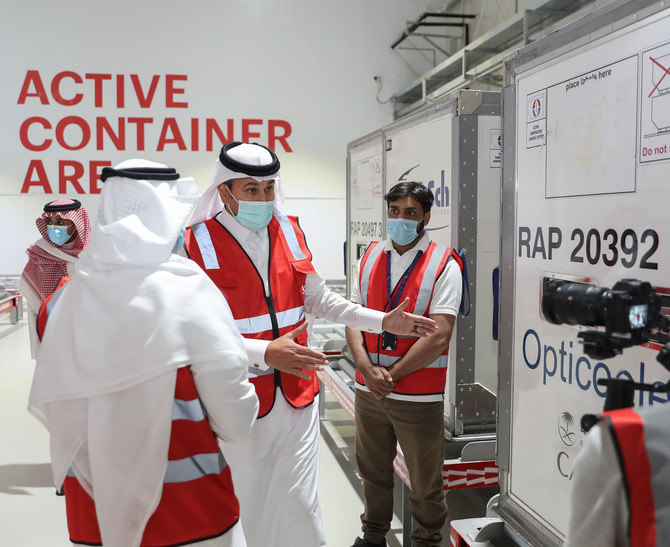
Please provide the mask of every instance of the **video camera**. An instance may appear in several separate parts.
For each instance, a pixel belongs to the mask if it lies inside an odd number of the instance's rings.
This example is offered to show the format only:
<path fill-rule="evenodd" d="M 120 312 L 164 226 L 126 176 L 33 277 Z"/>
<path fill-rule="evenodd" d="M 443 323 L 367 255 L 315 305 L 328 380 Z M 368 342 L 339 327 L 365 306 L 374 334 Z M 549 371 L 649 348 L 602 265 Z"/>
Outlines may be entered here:
<path fill-rule="evenodd" d="M 624 279 L 618 282 L 610 289 L 589 284 L 552 279 L 545 281 L 542 297 L 542 311 L 545 318 L 549 323 L 589 326 L 603 326 L 605 331 L 583 331 L 578 334 L 584 345 L 584 352 L 589 356 L 596 359 L 607 359 L 622 353 L 623 349 L 646 342 L 649 338 L 651 329 L 658 328 L 669 330 L 670 320 L 661 313 L 661 298 L 649 283 L 633 279 Z"/>
<path fill-rule="evenodd" d="M 663 346 L 656 358 L 666 369 L 670 370 L 670 339 L 667 335 L 670 330 L 670 319 L 662 313 L 662 298 L 649 283 L 633 279 L 624 279 L 618 282 L 610 289 L 591 284 L 544 278 L 541 304 L 543 315 L 548 322 L 559 325 L 564 324 L 594 327 L 604 327 L 604 331 L 591 330 L 579 331 L 578 336 L 584 345 L 584 353 L 595 359 L 607 359 L 622 353 L 623 349 L 644 343 L 653 338 Z M 664 385 L 644 384 L 621 378 L 598 379 L 598 385 L 608 386 L 604 411 L 633 406 L 634 390 L 659 392 L 670 392 L 670 382 Z M 582 427 L 587 431 L 597 419 L 593 414 L 582 417 Z M 658 329 L 666 332 L 664 336 Z"/>

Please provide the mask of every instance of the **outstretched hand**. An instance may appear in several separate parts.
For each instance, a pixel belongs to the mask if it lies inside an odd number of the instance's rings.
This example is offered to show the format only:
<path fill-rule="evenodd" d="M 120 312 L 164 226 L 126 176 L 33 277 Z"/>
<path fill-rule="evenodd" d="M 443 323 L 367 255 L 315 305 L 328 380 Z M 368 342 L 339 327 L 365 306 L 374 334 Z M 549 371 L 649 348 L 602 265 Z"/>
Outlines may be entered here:
<path fill-rule="evenodd" d="M 392 311 L 386 313 L 381 327 L 386 331 L 398 335 L 424 337 L 438 330 L 437 323 L 432 319 L 422 316 L 412 314 L 403 311 L 409 304 L 410 301 L 408 297 Z"/>
<path fill-rule="evenodd" d="M 270 342 L 267 347 L 265 354 L 265 362 L 274 368 L 283 372 L 295 375 L 305 379 L 309 379 L 313 376 L 304 371 L 311 371 L 315 372 L 322 371 L 328 363 L 325 354 L 296 343 L 295 338 L 299 336 L 307 327 L 307 322 L 303 322 L 299 327 Z"/>

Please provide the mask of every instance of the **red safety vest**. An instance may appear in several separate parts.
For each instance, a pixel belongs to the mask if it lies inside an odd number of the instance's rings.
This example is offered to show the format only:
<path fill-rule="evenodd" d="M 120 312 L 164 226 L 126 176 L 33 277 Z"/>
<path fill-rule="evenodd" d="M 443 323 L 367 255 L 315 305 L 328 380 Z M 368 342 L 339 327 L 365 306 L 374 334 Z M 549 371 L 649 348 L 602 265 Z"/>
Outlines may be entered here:
<path fill-rule="evenodd" d="M 168 466 L 164 480 L 162 495 L 158 506 L 147 523 L 141 543 L 141 547 L 165 547 L 192 543 L 220 536 L 229 530 L 239 519 L 239 503 L 234 491 L 230 469 L 225 461 L 203 410 L 189 366 L 177 370 L 177 376 L 170 443 L 168 454 Z M 102 545 L 94 501 L 86 492 L 74 476 L 68 475 L 64 484 L 67 519 L 71 542 L 80 544 Z"/>
<path fill-rule="evenodd" d="M 407 296 L 411 300 L 405 311 L 428 317 L 434 284 L 445 268 L 448 260 L 452 256 L 456 259 L 462 271 L 461 260 L 451 248 L 431 242 L 426 250 L 418 259 L 413 268 L 397 301 L 402 302 Z M 384 252 L 384 242 L 372 242 L 366 251 L 361 261 L 359 276 L 359 285 L 364 306 L 381 311 L 390 311 L 387 283 L 387 271 L 388 253 Z M 397 381 L 392 393 L 416 397 L 418 401 L 422 396 L 440 394 L 444 393 L 446 381 L 448 346 L 435 361 Z M 405 354 L 419 338 L 398 336 L 395 350 L 384 348 L 382 342 L 383 335 L 363 332 L 364 342 L 369 356 L 373 364 L 390 367 Z M 360 385 L 364 385 L 364 379 L 357 369 L 355 379 Z M 401 289 L 397 286 L 394 291 Z"/>
<path fill-rule="evenodd" d="M 311 262 L 311 255 L 296 217 L 275 214 L 268 227 L 270 245 L 269 276 L 270 295 L 266 297 L 262 278 L 246 253 L 234 237 L 214 218 L 187 228 L 185 236 L 185 244 L 189 257 L 199 264 L 224 295 L 231 309 L 237 328 L 245 338 L 273 340 L 295 329 L 305 320 L 304 305 L 304 291 L 306 274 L 316 273 Z M 280 388 L 287 401 L 295 408 L 304 408 L 312 403 L 318 391 L 318 379 L 313 372 L 309 380 L 280 372 L 271 368 L 265 371 L 250 366 L 250 381 L 255 387 L 260 404 L 258 418 L 265 416 L 273 408 L 276 386 Z M 295 341 L 302 345 L 307 345 L 307 335 L 304 331 Z"/>
<path fill-rule="evenodd" d="M 239 503 L 234 491 L 230 470 L 219 448 L 217 440 L 209 425 L 189 367 L 180 367 L 177 374 L 167 468 L 160 503 L 146 524 L 141 547 L 168 547 L 201 541 L 220 536 L 229 530 L 239 519 Z M 68 474 L 64 483 L 67 519 L 70 538 L 73 543 L 92 545 L 103 545 L 97 519 L 95 503 L 72 474 Z M 40 309 L 38 317 L 38 333 L 41 338 L 50 311 L 62 293 L 61 289 L 70 277 L 62 279 L 56 291 L 45 300 Z"/>
<path fill-rule="evenodd" d="M 62 294 L 61 290 L 69 280 L 71 276 L 64 276 L 59 281 L 54 292 L 49 295 L 42 303 L 38 312 L 37 319 L 37 326 L 36 330 L 40 341 L 42 341 L 44 330 L 45 329 L 49 313 Z"/>
<path fill-rule="evenodd" d="M 611 434 L 621 467 L 630 515 L 628 526 L 629 538 L 631 547 L 652 547 L 666 545 L 670 535 L 670 492 L 667 487 L 667 469 L 670 464 L 670 438 L 668 426 L 669 409 L 663 404 L 644 409 L 641 413 L 632 408 L 627 408 L 603 413 L 602 418 Z"/>

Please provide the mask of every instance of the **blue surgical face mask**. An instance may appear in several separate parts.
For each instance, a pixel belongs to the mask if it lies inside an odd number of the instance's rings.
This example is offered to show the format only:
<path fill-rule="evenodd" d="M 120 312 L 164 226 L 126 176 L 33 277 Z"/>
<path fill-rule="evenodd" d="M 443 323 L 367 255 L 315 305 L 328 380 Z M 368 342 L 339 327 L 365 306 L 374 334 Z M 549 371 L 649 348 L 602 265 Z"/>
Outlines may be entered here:
<path fill-rule="evenodd" d="M 47 225 L 47 234 L 50 241 L 56 245 L 60 246 L 64 244 L 69 238 L 70 240 L 71 235 L 67 233 L 67 226 Z"/>
<path fill-rule="evenodd" d="M 267 227 L 273 217 L 274 201 L 249 201 L 237 200 L 228 187 L 229 193 L 238 204 L 238 212 L 235 218 L 245 227 L 252 231 L 259 231 Z"/>
<path fill-rule="evenodd" d="M 419 235 L 417 232 L 419 221 L 405 219 L 403 218 L 387 218 L 386 230 L 393 242 L 399 245 L 407 245 L 416 239 Z"/>

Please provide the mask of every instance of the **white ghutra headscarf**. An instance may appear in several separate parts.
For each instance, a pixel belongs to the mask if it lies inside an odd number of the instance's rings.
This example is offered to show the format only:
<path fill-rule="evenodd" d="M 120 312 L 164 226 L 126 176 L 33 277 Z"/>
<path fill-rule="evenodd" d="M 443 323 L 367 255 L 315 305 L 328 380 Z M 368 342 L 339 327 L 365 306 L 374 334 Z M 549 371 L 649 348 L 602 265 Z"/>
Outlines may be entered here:
<path fill-rule="evenodd" d="M 283 188 L 280 176 L 280 163 L 275 153 L 261 144 L 233 141 L 223 146 L 219 156 L 216 160 L 213 167 L 210 180 L 210 185 L 205 191 L 196 206 L 190 224 L 192 225 L 214 217 L 223 210 L 224 206 L 219 194 L 218 187 L 227 181 L 240 178 L 252 178 L 260 182 L 264 180 L 275 180 L 275 193 L 274 208 L 276 212 L 280 212 L 284 202 Z"/>
<path fill-rule="evenodd" d="M 94 498 L 104 547 L 132 547 L 140 544 L 146 523 L 160 501 L 167 460 L 177 367 L 220 360 L 234 354 L 246 359 L 243 342 L 234 325 L 228 305 L 218 289 L 194 262 L 171 253 L 180 233 L 188 221 L 199 195 L 193 178 L 182 179 L 173 169 L 145 160 L 130 160 L 103 171 L 104 184 L 98 217 L 86 249 L 82 251 L 74 273 L 51 311 L 37 360 L 28 409 L 50 430 L 52 465 L 55 483 L 59 488 L 70 468 L 86 491 Z"/>

